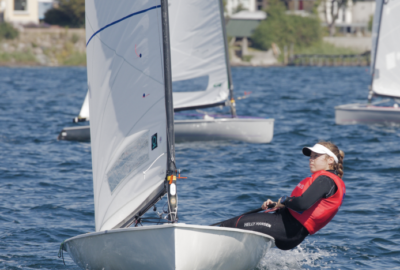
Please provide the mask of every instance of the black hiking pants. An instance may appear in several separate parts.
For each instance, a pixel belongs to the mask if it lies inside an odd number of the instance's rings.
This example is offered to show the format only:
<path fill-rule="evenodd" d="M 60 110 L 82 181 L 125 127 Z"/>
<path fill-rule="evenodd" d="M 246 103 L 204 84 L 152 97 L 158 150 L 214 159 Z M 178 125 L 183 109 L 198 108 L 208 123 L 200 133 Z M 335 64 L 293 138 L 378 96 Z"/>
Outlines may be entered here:
<path fill-rule="evenodd" d="M 278 248 L 282 250 L 288 250 L 294 248 L 302 242 L 309 233 L 305 227 L 291 215 L 287 208 L 283 208 L 273 213 L 258 213 L 245 215 L 225 221 L 219 226 L 224 227 L 229 227 L 255 231 L 266 234 L 273 237 L 275 239 L 275 243 Z"/>

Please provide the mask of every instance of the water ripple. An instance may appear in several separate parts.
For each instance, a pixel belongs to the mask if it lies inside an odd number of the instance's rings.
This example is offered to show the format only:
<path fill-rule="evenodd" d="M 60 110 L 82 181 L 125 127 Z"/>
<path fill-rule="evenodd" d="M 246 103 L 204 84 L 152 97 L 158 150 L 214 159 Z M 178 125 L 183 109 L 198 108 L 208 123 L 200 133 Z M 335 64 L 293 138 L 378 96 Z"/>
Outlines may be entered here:
<path fill-rule="evenodd" d="M 313 145 L 318 140 L 331 140 L 345 151 L 344 177 L 347 187 L 346 199 L 337 216 L 321 231 L 309 237 L 298 247 L 290 251 L 270 250 L 259 264 L 258 269 L 400 269 L 400 203 L 398 199 L 400 184 L 400 126 L 336 126 L 334 120 L 334 106 L 349 103 L 365 102 L 368 94 L 369 77 L 364 67 L 348 67 L 322 68 L 309 67 L 305 68 L 233 68 L 236 97 L 251 91 L 250 97 L 237 101 L 237 111 L 241 115 L 275 118 L 275 132 L 272 144 L 254 145 L 238 142 L 188 143 L 176 145 L 176 159 L 182 174 L 189 178 L 178 183 L 180 221 L 186 223 L 208 225 L 259 207 L 266 198 L 276 199 L 289 194 L 298 181 L 309 175 L 307 158 L 302 156 L 301 147 Z M 0 269 L 78 269 L 66 253 L 65 258 L 66 268 L 57 256 L 59 245 L 65 239 L 94 230 L 94 210 L 92 184 L 90 143 L 56 141 L 57 133 L 65 126 L 72 125 L 71 119 L 76 116 L 86 93 L 86 68 L 0 68 L 0 148 L 1 152 L 0 173 L 0 195 L 4 198 L 0 203 Z M 160 210 L 165 203 L 165 198 L 156 205 Z M 227 112 L 222 109 L 208 109 L 214 112 Z"/>

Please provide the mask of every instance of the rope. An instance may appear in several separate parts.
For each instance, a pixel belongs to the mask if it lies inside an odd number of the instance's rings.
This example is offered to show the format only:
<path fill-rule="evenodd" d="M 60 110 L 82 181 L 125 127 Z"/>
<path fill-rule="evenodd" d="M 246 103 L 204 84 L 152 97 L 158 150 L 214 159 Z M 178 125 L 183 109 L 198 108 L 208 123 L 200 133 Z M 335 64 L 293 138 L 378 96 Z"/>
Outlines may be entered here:
<path fill-rule="evenodd" d="M 270 209 L 269 209 L 263 212 L 266 213 L 267 213 L 275 211 L 279 209 L 280 208 L 275 207 Z"/>
<path fill-rule="evenodd" d="M 64 266 L 65 264 L 64 258 L 63 253 L 64 240 L 60 245 L 59 251 L 58 254 L 58 258 L 62 258 Z"/>

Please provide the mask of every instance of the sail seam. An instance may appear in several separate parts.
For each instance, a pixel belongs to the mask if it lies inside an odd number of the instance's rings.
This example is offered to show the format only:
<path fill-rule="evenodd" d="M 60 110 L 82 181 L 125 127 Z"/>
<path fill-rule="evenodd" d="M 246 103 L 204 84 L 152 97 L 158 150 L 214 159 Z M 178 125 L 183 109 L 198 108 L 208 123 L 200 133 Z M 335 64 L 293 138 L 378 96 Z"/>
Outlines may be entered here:
<path fill-rule="evenodd" d="M 92 38 L 102 31 L 109 27 L 129 18 L 139 14 L 141 14 L 154 9 L 161 8 L 161 5 L 158 5 L 151 7 L 147 9 L 136 12 L 128 15 L 107 25 L 103 27 L 94 33 L 89 39 L 86 45 L 87 47 Z"/>
<path fill-rule="evenodd" d="M 145 179 L 145 175 L 149 169 L 153 166 L 156 161 L 164 155 L 164 153 L 162 153 L 158 158 L 157 156 L 157 160 L 156 158 L 149 167 L 144 171 L 143 172 L 144 179 Z"/>
<path fill-rule="evenodd" d="M 139 72 L 140 72 L 145 76 L 160 84 L 161 85 L 163 85 L 163 82 L 161 82 L 155 78 L 147 74 L 133 65 L 123 56 L 117 53 L 118 52 L 103 41 L 101 40 L 98 41 L 100 42 L 105 46 L 117 56 L 121 58 L 123 61 L 124 62 Z M 120 66 L 121 69 L 122 65 L 122 63 Z M 115 81 L 116 77 L 116 75 L 114 79 Z M 118 71 L 119 73 L 119 70 Z"/>

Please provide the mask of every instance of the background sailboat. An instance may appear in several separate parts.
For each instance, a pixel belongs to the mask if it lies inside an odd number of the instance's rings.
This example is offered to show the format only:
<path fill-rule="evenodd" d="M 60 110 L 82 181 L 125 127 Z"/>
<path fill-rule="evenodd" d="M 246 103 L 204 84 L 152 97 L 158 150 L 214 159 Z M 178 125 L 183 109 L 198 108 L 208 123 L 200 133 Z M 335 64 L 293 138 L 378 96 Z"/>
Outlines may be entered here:
<path fill-rule="evenodd" d="M 64 129 L 59 133 L 58 138 L 58 140 L 64 140 L 77 141 L 86 142 L 90 141 L 90 127 L 87 125 L 81 126 L 83 125 L 78 125 L 78 126 L 62 128 Z M 82 122 L 86 122 L 90 120 L 89 105 L 89 92 L 87 92 L 79 114 L 78 117 L 73 118 L 73 122 L 76 123 Z"/>
<path fill-rule="evenodd" d="M 181 224 L 177 223 L 177 205 L 176 174 L 174 144 L 174 131 L 167 0 L 110 1 L 86 0 L 86 17 L 88 80 L 91 121 L 91 139 L 96 232 L 77 236 L 63 242 L 62 249 L 68 252 L 76 264 L 85 269 L 251 269 L 255 267 L 264 254 L 274 243 L 273 238 L 263 234 L 245 230 Z M 168 205 L 167 224 L 142 227 L 127 228 L 132 224 L 137 224 L 139 218 L 157 202 L 164 194 L 168 194 Z M 134 46 L 141 52 L 138 56 L 133 48 Z"/>
<path fill-rule="evenodd" d="M 171 43 L 173 78 L 174 82 L 199 78 L 206 78 L 207 83 L 205 91 L 197 91 L 189 86 L 186 92 L 174 92 L 174 105 L 175 111 L 194 109 L 225 105 L 231 107 L 231 117 L 221 117 L 206 115 L 203 119 L 175 120 L 175 135 L 177 141 L 236 140 L 254 143 L 269 143 L 273 137 L 274 119 L 266 119 L 251 117 L 240 118 L 236 114 L 232 79 L 230 67 L 228 47 L 226 39 L 223 5 L 221 0 L 172 0 L 170 6 L 170 17 Z"/>
<path fill-rule="evenodd" d="M 400 98 L 400 1 L 392 0 L 377 0 L 373 26 L 373 32 L 371 56 L 371 85 L 368 104 L 352 104 L 342 105 L 335 107 L 335 118 L 336 124 L 385 124 L 400 123 L 400 109 L 397 103 Z M 373 97 L 388 97 L 394 99 L 395 102 L 393 106 L 377 106 L 377 103 L 373 104 L 370 103 Z"/>
<path fill-rule="evenodd" d="M 223 5 L 221 0 L 171 0 L 169 4 L 170 18 L 172 64 L 172 73 L 174 84 L 174 112 L 220 106 L 227 106 L 231 109 L 230 116 L 201 115 L 195 119 L 175 121 L 175 135 L 177 141 L 232 140 L 237 140 L 255 143 L 269 143 L 273 137 L 274 119 L 268 119 L 253 117 L 241 117 L 236 115 L 235 103 L 233 95 L 233 87 L 225 29 L 225 21 L 223 15 Z M 65 128 L 59 135 L 58 139 L 75 140 L 88 140 L 89 131 L 87 131 L 88 127 L 76 127 L 74 128 Z M 192 82 L 202 80 L 200 87 Z M 135 47 L 135 55 L 139 53 Z"/>

